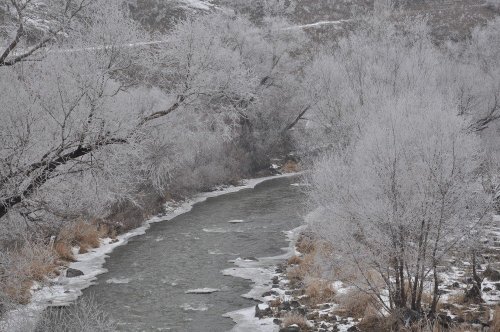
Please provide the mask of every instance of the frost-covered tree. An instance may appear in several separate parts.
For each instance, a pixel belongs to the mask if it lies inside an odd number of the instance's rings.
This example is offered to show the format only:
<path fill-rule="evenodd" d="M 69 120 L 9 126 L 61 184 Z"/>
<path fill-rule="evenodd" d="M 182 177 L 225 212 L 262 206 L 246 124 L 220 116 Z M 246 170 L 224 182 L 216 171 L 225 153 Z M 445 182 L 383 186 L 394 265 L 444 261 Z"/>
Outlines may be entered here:
<path fill-rule="evenodd" d="M 264 30 L 257 28 L 246 19 L 218 13 L 205 15 L 180 22 L 160 43 L 144 43 L 148 38 L 128 16 L 120 2 L 93 1 L 84 9 L 94 14 L 82 21 L 86 25 L 71 30 L 71 38 L 56 38 L 25 59 L 1 68 L 3 75 L 0 81 L 6 97 L 1 100 L 3 122 L 1 139 L 4 147 L 1 151 L 0 218 L 14 211 L 9 217 L 12 223 L 20 224 L 20 215 L 30 223 L 43 224 L 47 219 L 65 220 L 83 216 L 90 218 L 105 218 L 117 210 L 116 205 L 126 201 L 139 207 L 152 191 L 159 196 L 167 192 L 207 189 L 212 185 L 228 181 L 252 169 L 254 163 L 249 156 L 257 145 L 261 154 L 271 150 L 297 116 L 298 107 L 291 107 L 297 82 L 293 77 L 302 60 L 292 54 L 299 48 L 302 35 L 275 27 Z M 247 136 L 260 144 L 245 145 Z"/>
<path fill-rule="evenodd" d="M 334 244 L 344 262 L 352 266 L 351 272 L 361 277 L 358 286 L 374 295 L 390 310 L 408 307 L 420 311 L 423 291 L 428 288 L 428 277 L 433 276 L 433 301 L 430 312 L 435 312 L 439 294 L 439 281 L 437 266 L 442 264 L 447 253 L 465 239 L 478 223 L 484 222 L 488 199 L 481 186 L 478 173 L 482 162 L 480 141 L 475 135 L 465 132 L 465 122 L 450 111 L 449 106 L 438 98 L 421 100 L 419 95 L 407 95 L 404 99 L 388 102 L 384 108 L 372 116 L 359 141 L 341 153 L 329 155 L 316 164 L 312 177 L 313 189 L 311 193 L 312 202 L 321 209 L 312 226 Z M 384 289 L 388 291 L 388 300 L 384 300 L 384 293 L 369 276 L 369 271 L 375 271 L 384 281 Z"/>
<path fill-rule="evenodd" d="M 250 158 L 249 164 L 252 171 L 268 165 L 271 151 L 282 144 L 282 138 L 305 106 L 299 99 L 300 69 L 306 57 L 299 54 L 306 40 L 302 32 L 282 29 L 288 24 L 279 18 L 267 19 L 265 27 L 256 28 L 248 19 L 216 13 L 188 20 L 178 25 L 170 34 L 170 40 L 159 48 L 156 67 L 153 74 L 155 82 L 171 95 L 173 100 L 171 110 L 181 108 L 201 111 L 204 115 L 232 125 L 233 132 L 238 138 L 236 143 Z"/>
<path fill-rule="evenodd" d="M 480 225 L 488 220 L 486 216 L 490 196 L 484 189 L 484 152 L 482 140 L 470 129 L 476 120 L 459 112 L 458 86 L 465 80 L 458 73 L 467 66 L 454 60 L 434 46 L 424 22 L 409 21 L 401 28 L 375 18 L 362 26 L 360 30 L 341 40 L 336 48 L 319 57 L 312 66 L 309 93 L 311 100 L 315 101 L 308 116 L 309 134 L 315 142 L 321 136 L 327 156 L 319 159 L 312 174 L 313 189 L 311 195 L 313 206 L 320 207 L 311 219 L 319 234 L 326 237 L 340 252 L 340 257 L 351 274 L 359 276 L 356 282 L 359 287 L 376 297 L 389 310 L 404 308 L 421 309 L 423 289 L 430 290 L 434 294 L 430 311 L 435 312 L 440 289 L 437 267 L 457 244 L 481 230 Z M 382 284 L 373 281 L 373 272 L 381 278 Z M 471 112 L 479 113 L 482 108 L 472 107 Z"/>
<path fill-rule="evenodd" d="M 357 30 L 334 45 L 323 48 L 306 71 L 304 88 L 311 108 L 307 114 L 307 122 L 306 138 L 301 140 L 304 150 L 319 149 L 341 149 L 346 146 L 362 132 L 362 126 L 370 114 L 380 109 L 386 100 L 400 97 L 416 89 L 420 89 L 422 94 L 433 93 L 433 89 L 446 67 L 441 56 L 433 47 L 425 21 L 408 19 L 402 26 L 396 26 L 386 20 L 378 18 L 369 18 L 361 23 Z"/>
<path fill-rule="evenodd" d="M 58 41 L 72 38 L 87 28 L 93 17 L 98 16 L 101 11 L 105 11 L 111 5 L 118 10 L 122 2 L 118 1 L 113 4 L 106 4 L 97 0 L 80 0 L 76 1 L 68 0 L 45 0 L 41 1 L 29 0 L 9 0 L 0 5 L 0 10 L 2 14 L 3 25 L 1 29 L 0 66 L 10 66 L 28 60 L 32 61 L 34 56 L 38 59 L 44 55 L 49 47 Z"/>
<path fill-rule="evenodd" d="M 1 102 L 2 122 L 0 140 L 2 144 L 0 163 L 0 217 L 6 215 L 12 207 L 22 203 L 30 204 L 34 194 L 49 181 L 68 179 L 87 169 L 93 169 L 98 163 L 95 158 L 95 151 L 105 146 L 123 143 L 132 139 L 140 122 L 137 105 L 130 104 L 124 109 L 115 109 L 114 100 L 131 82 L 126 71 L 139 53 L 122 45 L 138 40 L 141 34 L 135 25 L 124 14 L 118 2 L 103 2 L 85 3 L 84 9 L 92 14 L 83 31 L 74 31 L 71 39 L 64 40 L 58 44 L 52 42 L 50 50 L 40 57 L 41 47 L 17 60 L 14 51 L 19 52 L 16 44 L 10 43 L 5 61 L 11 64 L 2 66 L 0 84 L 4 92 Z M 29 1 L 21 5 L 20 10 L 28 8 L 33 4 Z M 69 7 L 75 5 L 70 1 Z"/>

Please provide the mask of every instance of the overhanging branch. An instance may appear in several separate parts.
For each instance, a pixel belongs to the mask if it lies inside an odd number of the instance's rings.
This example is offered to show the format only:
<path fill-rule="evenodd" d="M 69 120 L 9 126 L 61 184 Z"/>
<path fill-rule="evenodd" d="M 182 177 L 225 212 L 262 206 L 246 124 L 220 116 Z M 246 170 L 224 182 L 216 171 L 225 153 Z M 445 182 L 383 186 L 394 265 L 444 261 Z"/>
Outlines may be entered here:
<path fill-rule="evenodd" d="M 114 144 L 124 144 L 128 141 L 118 138 L 106 138 L 108 139 L 103 139 L 93 145 L 81 146 L 72 151 L 46 162 L 32 164 L 29 168 L 33 171 L 37 170 L 38 175 L 31 180 L 29 184 L 20 194 L 9 197 L 0 201 L 0 218 L 7 214 L 10 209 L 17 204 L 21 203 L 25 198 L 31 195 L 49 179 L 51 174 L 56 170 L 58 166 L 63 165 L 73 160 L 75 160 L 97 150 L 101 147 Z"/>

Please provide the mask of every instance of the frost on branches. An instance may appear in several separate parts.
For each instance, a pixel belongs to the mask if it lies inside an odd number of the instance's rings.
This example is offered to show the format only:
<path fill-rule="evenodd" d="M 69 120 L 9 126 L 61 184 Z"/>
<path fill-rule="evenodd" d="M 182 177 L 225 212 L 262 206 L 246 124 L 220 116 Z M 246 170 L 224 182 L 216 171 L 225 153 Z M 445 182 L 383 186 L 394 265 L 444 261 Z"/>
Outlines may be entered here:
<path fill-rule="evenodd" d="M 364 29 L 341 41 L 337 50 L 318 60 L 339 70 L 325 71 L 322 75 L 331 78 L 318 80 L 314 89 L 343 91 L 339 95 L 321 99 L 312 111 L 317 119 L 332 119 L 314 127 L 321 131 L 321 126 L 329 126 L 334 134 L 327 155 L 317 158 L 311 177 L 310 203 L 315 212 L 311 218 L 311 226 L 321 236 L 332 243 L 337 254 L 334 263 L 353 284 L 376 299 L 388 313 L 408 308 L 421 312 L 423 290 L 433 294 L 429 312 L 435 313 L 440 294 L 438 268 L 446 264 L 451 252 L 459 250 L 470 254 L 474 249 L 478 234 L 491 219 L 491 195 L 485 169 L 487 157 L 477 118 L 486 108 L 496 112 L 494 101 L 498 95 L 497 77 L 491 78 L 492 90 L 482 89 L 484 99 L 469 108 L 466 115 L 460 114 L 461 88 L 472 79 L 480 78 L 483 69 L 465 64 L 457 65 L 456 61 L 433 46 L 425 26 L 416 21 L 406 25 L 404 33 L 389 24 L 375 20 L 367 24 Z"/>

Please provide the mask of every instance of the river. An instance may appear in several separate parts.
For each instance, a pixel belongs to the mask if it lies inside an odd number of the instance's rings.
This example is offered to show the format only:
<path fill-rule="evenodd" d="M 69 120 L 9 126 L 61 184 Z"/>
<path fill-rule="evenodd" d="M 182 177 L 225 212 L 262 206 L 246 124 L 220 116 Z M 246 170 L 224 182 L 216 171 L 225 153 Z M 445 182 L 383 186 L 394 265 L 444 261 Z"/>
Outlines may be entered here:
<path fill-rule="evenodd" d="M 195 205 L 192 210 L 169 221 L 153 224 L 146 234 L 131 239 L 127 245 L 114 250 L 104 266 L 109 272 L 99 276 L 95 285 L 85 290 L 83 296 L 92 296 L 118 324 L 119 331 L 228 331 L 235 325 L 231 319 L 222 317 L 224 313 L 256 305 L 254 301 L 240 297 L 251 289 L 251 282 L 240 278 L 222 275 L 221 271 L 235 266 L 231 261 L 240 258 L 266 257 L 282 254 L 281 248 L 289 246 L 283 231 L 292 229 L 302 224 L 305 213 L 304 195 L 299 186 L 292 185 L 301 179 L 297 177 L 269 180 L 249 189 L 212 198 Z M 190 290 L 208 288 L 219 291 L 207 294 L 189 294 Z"/>

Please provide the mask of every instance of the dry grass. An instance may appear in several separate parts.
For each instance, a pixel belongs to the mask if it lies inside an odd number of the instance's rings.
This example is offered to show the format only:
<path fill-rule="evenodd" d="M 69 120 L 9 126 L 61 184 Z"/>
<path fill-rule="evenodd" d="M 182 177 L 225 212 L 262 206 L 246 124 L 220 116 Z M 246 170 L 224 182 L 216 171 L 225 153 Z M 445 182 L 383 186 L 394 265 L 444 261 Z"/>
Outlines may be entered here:
<path fill-rule="evenodd" d="M 128 201 L 117 203 L 111 209 L 110 214 L 106 219 L 107 223 L 113 226 L 117 233 L 122 233 L 140 226 L 148 216 L 156 215 L 162 211 L 165 200 L 165 198 L 158 194 L 154 188 L 150 187 L 145 187 L 137 194 L 136 203 Z"/>
<path fill-rule="evenodd" d="M 481 328 L 472 326 L 473 325 L 466 324 L 462 324 L 458 326 L 454 326 L 447 330 L 443 330 L 443 332 L 478 332 L 482 330 Z M 495 330 L 490 328 L 490 332 L 500 332 L 500 330 Z"/>
<path fill-rule="evenodd" d="M 326 280 L 318 279 L 314 279 L 307 283 L 305 290 L 305 294 L 308 298 L 309 302 L 312 304 L 318 304 L 332 301 L 335 295 L 335 290 L 330 282 Z"/>
<path fill-rule="evenodd" d="M 487 322 L 490 321 L 490 308 L 487 306 L 481 306 L 477 307 L 471 307 L 467 308 L 465 307 L 460 310 L 453 312 L 453 314 L 454 314 L 464 319 L 464 320 L 468 322 L 476 320 Z M 461 326 L 456 326 L 458 327 L 456 328 L 466 326 L 464 325 L 459 325 Z"/>
<path fill-rule="evenodd" d="M 432 294 L 428 292 L 424 292 L 423 291 L 421 300 L 423 305 L 424 304 L 427 305 L 429 308 L 432 304 L 433 298 L 433 294 Z M 438 312 L 443 308 L 443 304 L 441 300 L 438 300 L 436 308 Z M 458 301 L 462 301 L 460 294 L 456 294 L 456 300 Z M 460 303 L 456 302 L 454 303 L 458 304 Z M 406 293 L 409 294 L 411 293 Z"/>
<path fill-rule="evenodd" d="M 108 238 L 115 239 L 117 235 L 117 233 L 116 228 L 115 228 L 108 224 L 107 223 L 99 222 L 98 225 L 98 229 L 99 237 L 101 238 L 105 238 L 110 237 Z"/>
<path fill-rule="evenodd" d="M 368 294 L 359 290 L 352 289 L 345 293 L 339 294 L 335 296 L 335 300 L 339 305 L 339 313 L 345 316 L 356 318 L 363 318 L 369 309 L 371 312 L 375 304 L 371 296 Z"/>
<path fill-rule="evenodd" d="M 452 304 L 463 305 L 467 302 L 465 294 L 463 291 L 458 292 L 453 294 L 449 294 L 447 302 Z"/>
<path fill-rule="evenodd" d="M 369 332 L 367 331 L 373 332 L 371 331 L 384 332 L 393 332 L 394 330 L 393 326 L 398 324 L 392 316 L 387 317 L 383 317 L 378 315 L 372 315 L 370 314 L 363 318 L 357 326 L 359 330 Z"/>
<path fill-rule="evenodd" d="M 98 232 L 99 238 L 105 238 L 109 236 L 112 230 L 110 226 L 106 224 L 99 223 L 98 226 Z"/>
<path fill-rule="evenodd" d="M 111 319 L 100 304 L 96 302 L 93 296 L 87 297 L 79 299 L 74 303 L 69 306 L 61 308 L 48 308 L 42 312 L 37 321 L 36 331 L 48 331 L 52 332 L 61 331 L 69 332 L 84 331 L 117 331 L 116 323 Z"/>
<path fill-rule="evenodd" d="M 306 277 L 319 278 L 321 274 L 320 271 L 320 267 L 315 264 L 314 254 L 310 253 L 305 255 L 299 264 L 292 267 L 287 270 L 287 277 L 293 285 L 302 284 Z"/>
<path fill-rule="evenodd" d="M 303 254 L 307 254 L 316 253 L 325 257 L 329 257 L 334 254 L 334 249 L 331 243 L 317 238 L 312 234 L 308 232 L 302 232 L 298 237 L 296 241 L 295 246 L 298 251 Z"/>
<path fill-rule="evenodd" d="M 295 255 L 291 257 L 290 257 L 287 262 L 288 265 L 299 265 L 302 261 L 303 260 L 299 257 Z"/>
<path fill-rule="evenodd" d="M 70 245 L 66 243 L 62 242 L 56 242 L 54 246 L 54 249 L 58 256 L 62 259 L 66 261 L 75 261 L 75 257 L 74 256 Z"/>
<path fill-rule="evenodd" d="M 490 324 L 490 331 L 495 332 L 500 332 L 500 305 L 497 305 L 494 310 L 492 320 Z"/>
<path fill-rule="evenodd" d="M 37 260 L 33 260 L 29 266 L 28 271 L 27 271 L 29 276 L 34 280 L 39 282 L 44 281 L 47 276 L 55 276 L 54 270 L 58 267 L 57 266 L 54 262 L 56 261 L 48 262 Z"/>
<path fill-rule="evenodd" d="M 23 280 L 19 282 L 12 282 L 6 281 L 2 287 L 2 291 L 12 302 L 24 305 L 28 304 L 31 298 L 31 288 L 33 284 L 33 281 L 27 280 Z"/>
<path fill-rule="evenodd" d="M 281 297 L 277 297 L 279 298 L 276 298 L 270 301 L 269 304 L 270 307 L 279 307 L 283 302 L 282 298 Z"/>
<path fill-rule="evenodd" d="M 23 262 L 24 275 L 28 276 L 29 278 L 40 282 L 45 280 L 45 277 L 51 275 L 58 267 L 55 263 L 56 255 L 50 247 L 41 243 L 31 243 L 27 242 L 19 252 L 18 257 L 19 262 Z"/>
<path fill-rule="evenodd" d="M 296 242 L 295 245 L 298 251 L 303 254 L 307 254 L 312 252 L 315 251 L 315 245 L 316 241 L 310 233 L 301 233 L 298 237 Z"/>
<path fill-rule="evenodd" d="M 57 273 L 58 266 L 55 262 L 57 256 L 53 249 L 41 242 L 27 242 L 21 248 L 1 253 L 0 258 L 1 275 L 2 281 L 0 284 L 0 293 L 4 294 L 12 301 L 16 303 L 24 304 L 28 303 L 31 296 L 31 288 L 34 281 L 40 282 L 44 282 L 47 277 L 54 277 Z"/>
<path fill-rule="evenodd" d="M 288 327 L 292 325 L 298 325 L 301 330 L 302 331 L 306 331 L 310 328 L 309 327 L 307 323 L 307 319 L 304 316 L 297 313 L 287 313 L 283 318 L 282 323 L 283 327 Z"/>
<path fill-rule="evenodd" d="M 98 223 L 89 223 L 82 220 L 79 220 L 75 222 L 67 225 L 61 229 L 57 238 L 57 243 L 61 246 L 67 246 L 71 248 L 73 246 L 79 246 L 80 248 L 79 253 L 86 253 L 90 249 L 99 247 L 100 243 L 100 239 L 104 233 L 104 229 L 99 229 Z M 72 257 L 67 255 L 67 250 L 62 247 L 59 250 L 65 255 L 61 258 L 68 257 Z M 65 245 L 60 245 L 59 243 L 63 243 Z"/>
<path fill-rule="evenodd" d="M 282 171 L 285 173 L 294 173 L 299 171 L 300 169 L 298 163 L 294 161 L 290 160 L 288 160 L 282 167 Z"/>

